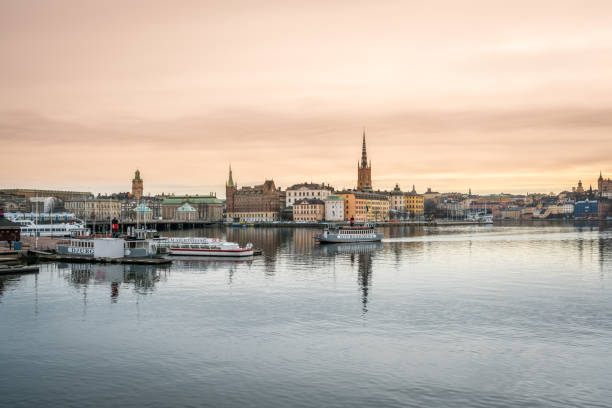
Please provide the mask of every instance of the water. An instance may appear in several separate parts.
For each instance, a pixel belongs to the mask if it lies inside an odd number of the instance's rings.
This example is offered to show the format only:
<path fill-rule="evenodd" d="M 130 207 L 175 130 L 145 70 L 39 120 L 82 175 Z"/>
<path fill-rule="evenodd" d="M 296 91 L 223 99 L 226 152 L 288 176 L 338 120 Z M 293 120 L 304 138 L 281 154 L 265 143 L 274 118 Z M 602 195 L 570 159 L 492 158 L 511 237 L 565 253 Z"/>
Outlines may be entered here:
<path fill-rule="evenodd" d="M 0 407 L 370 407 L 597 407 L 612 406 L 612 231 L 561 225 L 421 228 L 398 227 L 385 229 L 386 240 L 382 244 L 314 246 L 310 229 L 220 229 L 181 231 L 183 235 L 220 236 L 243 243 L 251 241 L 265 253 L 249 262 L 181 260 L 169 267 L 44 264 L 39 274 L 0 278 Z"/>

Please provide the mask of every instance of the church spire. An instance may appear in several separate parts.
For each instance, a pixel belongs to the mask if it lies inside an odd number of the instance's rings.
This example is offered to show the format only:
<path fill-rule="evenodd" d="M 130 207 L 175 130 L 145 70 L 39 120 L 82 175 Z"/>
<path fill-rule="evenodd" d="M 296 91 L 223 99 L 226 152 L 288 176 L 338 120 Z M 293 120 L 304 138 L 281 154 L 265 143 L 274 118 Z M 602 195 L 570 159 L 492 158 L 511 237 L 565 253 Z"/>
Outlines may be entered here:
<path fill-rule="evenodd" d="M 365 129 L 364 127 L 363 134 L 362 150 L 361 167 L 363 168 L 367 168 L 368 166 L 367 157 L 366 146 Z"/>
<path fill-rule="evenodd" d="M 229 176 L 227 184 L 227 186 L 232 187 L 234 186 L 234 181 L 233 181 L 231 165 L 230 163 L 229 168 Z"/>

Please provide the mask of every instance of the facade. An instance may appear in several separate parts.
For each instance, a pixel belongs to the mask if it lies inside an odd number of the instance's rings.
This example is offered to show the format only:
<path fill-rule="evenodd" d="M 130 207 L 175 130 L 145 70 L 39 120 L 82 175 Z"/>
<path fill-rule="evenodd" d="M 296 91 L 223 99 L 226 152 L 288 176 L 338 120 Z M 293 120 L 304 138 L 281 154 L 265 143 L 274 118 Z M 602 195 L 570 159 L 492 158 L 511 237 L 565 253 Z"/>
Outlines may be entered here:
<path fill-rule="evenodd" d="M 323 220 L 325 216 L 325 202 L 321 200 L 317 199 L 307 199 L 305 198 L 293 204 L 293 220 L 295 221 L 318 222 Z"/>
<path fill-rule="evenodd" d="M 600 171 L 600 175 L 598 179 L 598 193 L 599 197 L 603 198 L 612 199 L 612 179 L 608 178 L 609 179 L 604 179 L 601 172 Z"/>
<path fill-rule="evenodd" d="M 9 212 L 28 212 L 28 207 L 26 199 L 23 195 L 14 194 L 10 193 L 4 193 L 0 192 L 0 211 Z"/>
<path fill-rule="evenodd" d="M 120 218 L 121 214 L 121 203 L 119 200 L 107 199 L 78 199 L 76 200 L 68 200 L 64 202 L 64 206 L 67 212 L 74 213 L 76 217 L 85 220 L 104 220 L 114 218 Z"/>
<path fill-rule="evenodd" d="M 291 206 L 305 198 L 312 199 L 325 200 L 334 190 L 331 186 L 323 184 L 310 183 L 306 183 L 297 184 L 287 188 L 286 191 L 286 200 L 285 202 L 287 207 Z"/>
<path fill-rule="evenodd" d="M 135 218 L 137 221 L 144 222 L 151 221 L 153 218 L 153 211 L 143 203 L 141 204 L 140 204 L 131 210 L 134 212 Z"/>
<path fill-rule="evenodd" d="M 335 221 L 344 221 L 344 200 L 341 196 L 337 195 L 330 195 L 324 200 L 325 204 L 325 220 L 334 222 Z"/>
<path fill-rule="evenodd" d="M 181 206 L 176 209 L 176 219 L 182 221 L 195 221 L 197 218 L 197 210 L 188 203 L 186 202 Z"/>
<path fill-rule="evenodd" d="M 402 213 L 405 211 L 406 201 L 404 192 L 402 192 L 397 182 L 396 185 L 389 195 L 390 205 L 390 209 L 396 212 Z"/>
<path fill-rule="evenodd" d="M 576 202 L 574 208 L 574 217 L 579 218 L 587 218 L 598 217 L 598 201 L 592 201 L 588 200 L 580 201 Z"/>
<path fill-rule="evenodd" d="M 132 195 L 134 199 L 139 200 L 143 195 L 143 181 L 140 177 L 140 171 L 137 169 L 135 173 L 135 177 L 132 180 Z"/>
<path fill-rule="evenodd" d="M 358 173 L 358 177 L 357 190 L 362 191 L 372 191 L 371 168 L 371 162 L 368 162 L 366 150 L 365 129 L 363 133 L 362 151 L 362 155 L 361 160 L 358 164 L 358 168 L 357 169 Z"/>
<path fill-rule="evenodd" d="M 366 200 L 361 195 L 351 191 L 347 191 L 345 192 L 339 192 L 335 194 L 342 197 L 344 201 L 344 220 L 348 221 L 353 220 L 357 222 L 366 222 Z"/>
<path fill-rule="evenodd" d="M 352 220 L 359 222 L 380 222 L 389 220 L 389 211 L 390 207 L 389 200 L 386 195 L 356 191 L 343 191 L 336 194 L 344 199 L 344 220 Z"/>
<path fill-rule="evenodd" d="M 220 221 L 223 217 L 223 202 L 212 193 L 206 196 L 197 195 L 193 196 L 186 195 L 184 196 L 171 196 L 164 199 L 161 203 L 162 218 L 169 220 L 178 220 L 185 216 L 178 209 L 187 204 L 196 210 L 195 216 L 191 215 L 197 220 L 210 221 Z"/>
<path fill-rule="evenodd" d="M 413 184 L 412 192 L 406 194 L 405 199 L 405 211 L 409 213 L 411 218 L 420 217 L 424 216 L 424 203 L 425 199 L 424 196 L 417 193 Z"/>
<path fill-rule="evenodd" d="M 231 168 L 230 166 L 229 177 L 226 186 L 226 217 L 243 221 L 259 221 L 266 222 L 280 220 L 280 214 L 283 208 L 281 201 L 283 194 L 279 187 L 277 190 L 273 180 L 266 180 L 263 184 L 251 187 L 243 187 L 239 189 L 237 185 L 233 180 Z"/>

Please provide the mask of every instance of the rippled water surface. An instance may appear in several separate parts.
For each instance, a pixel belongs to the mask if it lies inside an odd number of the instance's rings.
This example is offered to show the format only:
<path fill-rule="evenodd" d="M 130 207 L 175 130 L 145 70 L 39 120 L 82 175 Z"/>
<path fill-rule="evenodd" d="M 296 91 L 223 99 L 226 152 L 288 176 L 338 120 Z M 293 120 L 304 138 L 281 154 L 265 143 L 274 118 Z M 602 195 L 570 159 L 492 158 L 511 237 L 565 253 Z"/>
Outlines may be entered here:
<path fill-rule="evenodd" d="M 600 228 L 552 225 L 421 228 L 386 228 L 384 243 L 317 247 L 312 240 L 313 229 L 214 229 L 179 232 L 183 235 L 219 236 L 244 243 L 251 241 L 265 253 L 248 261 L 181 259 L 167 267 L 73 264 L 43 264 L 38 275 L 0 277 L 0 406 L 5 407 L 371 407 L 529 407 L 612 407 L 612 231 Z"/>

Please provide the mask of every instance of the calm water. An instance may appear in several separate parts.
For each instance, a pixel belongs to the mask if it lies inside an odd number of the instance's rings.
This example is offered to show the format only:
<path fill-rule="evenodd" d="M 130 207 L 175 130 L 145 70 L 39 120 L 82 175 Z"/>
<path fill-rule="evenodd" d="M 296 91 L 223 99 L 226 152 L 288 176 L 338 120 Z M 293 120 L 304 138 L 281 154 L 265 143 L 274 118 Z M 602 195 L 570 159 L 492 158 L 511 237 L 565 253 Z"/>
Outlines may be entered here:
<path fill-rule="evenodd" d="M 265 254 L 247 262 L 182 260 L 167 268 L 62 264 L 43 264 L 40 274 L 0 278 L 0 407 L 372 407 L 525 407 L 612 406 L 612 231 L 560 225 L 550 226 L 411 228 L 386 228 L 386 243 L 315 247 L 311 238 L 314 229 L 210 229 L 180 233 L 224 237 L 244 243 L 252 240 Z"/>

